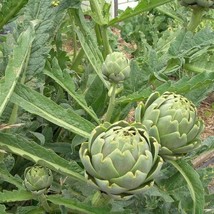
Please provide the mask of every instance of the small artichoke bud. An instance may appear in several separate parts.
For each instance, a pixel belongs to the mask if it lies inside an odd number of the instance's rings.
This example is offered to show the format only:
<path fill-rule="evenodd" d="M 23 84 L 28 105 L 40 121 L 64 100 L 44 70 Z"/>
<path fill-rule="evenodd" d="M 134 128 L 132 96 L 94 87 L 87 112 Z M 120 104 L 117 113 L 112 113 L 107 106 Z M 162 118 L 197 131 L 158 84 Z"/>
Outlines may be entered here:
<path fill-rule="evenodd" d="M 50 187 L 53 181 L 53 177 L 52 172 L 51 170 L 45 167 L 36 165 L 35 166 L 29 167 L 25 169 L 24 176 L 24 185 L 26 189 L 37 195 L 42 194 Z"/>
<path fill-rule="evenodd" d="M 105 78 L 110 82 L 114 83 L 118 83 L 123 81 L 129 77 L 130 71 L 130 67 L 129 60 L 125 57 L 123 53 L 118 52 L 114 52 L 107 55 L 102 67 L 102 72 Z"/>

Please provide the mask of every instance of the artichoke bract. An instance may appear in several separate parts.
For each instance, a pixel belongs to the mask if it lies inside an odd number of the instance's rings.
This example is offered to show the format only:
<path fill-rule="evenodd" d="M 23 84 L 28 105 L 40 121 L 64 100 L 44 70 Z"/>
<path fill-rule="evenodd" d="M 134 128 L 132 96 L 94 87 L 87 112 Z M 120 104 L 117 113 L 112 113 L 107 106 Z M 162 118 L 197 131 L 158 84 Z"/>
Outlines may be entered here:
<path fill-rule="evenodd" d="M 33 193 L 38 195 L 44 193 L 51 185 L 53 181 L 53 177 L 52 172 L 51 170 L 45 167 L 37 165 L 34 166 L 26 168 L 24 174 L 24 184 L 25 188 Z"/>
<path fill-rule="evenodd" d="M 165 160 L 170 159 L 175 159 L 179 158 L 199 146 L 201 142 L 200 135 L 204 128 L 203 121 L 199 118 L 197 114 L 197 110 L 193 103 L 183 96 L 181 95 L 169 92 L 166 92 L 160 96 L 160 93 L 155 92 L 150 96 L 145 104 L 141 103 L 138 106 L 135 113 L 136 121 L 141 121 L 142 123 L 147 129 L 150 135 L 157 139 L 157 141 L 161 144 L 161 148 L 159 153 Z"/>
<path fill-rule="evenodd" d="M 95 128 L 92 132 L 89 141 L 82 144 L 80 150 L 80 157 L 86 171 L 85 174 L 87 179 L 98 189 L 116 199 L 122 200 L 126 200 L 130 198 L 135 194 L 141 193 L 153 185 L 155 176 L 159 173 L 163 162 L 162 158 L 158 156 L 160 146 L 154 138 L 148 136 L 148 134 L 143 128 L 141 124 L 130 124 L 124 121 L 120 121 L 113 124 L 105 123 Z"/>
<path fill-rule="evenodd" d="M 109 54 L 108 54 L 102 66 L 102 72 L 105 78 L 106 79 L 110 82 L 114 83 L 118 83 L 123 81 L 129 77 L 130 73 L 130 67 L 129 60 L 125 57 L 123 53 L 119 52 L 114 52 Z"/>

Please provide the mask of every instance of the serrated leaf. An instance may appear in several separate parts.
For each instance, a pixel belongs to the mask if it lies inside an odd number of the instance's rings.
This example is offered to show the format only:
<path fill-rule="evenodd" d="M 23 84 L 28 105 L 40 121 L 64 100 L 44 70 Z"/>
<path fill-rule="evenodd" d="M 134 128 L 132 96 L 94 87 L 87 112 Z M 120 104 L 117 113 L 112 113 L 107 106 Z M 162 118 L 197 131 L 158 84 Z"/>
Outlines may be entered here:
<path fill-rule="evenodd" d="M 14 135 L 10 134 L 0 133 L 0 148 L 12 153 L 23 157 L 43 166 L 45 166 L 53 170 L 64 174 L 72 177 L 76 179 L 81 181 L 85 181 L 84 175 L 79 174 L 83 171 L 75 161 L 70 161 L 70 162 L 62 158 L 55 153 L 51 150 L 43 147 L 32 141 L 28 141 L 28 140 L 18 135 Z"/>
<path fill-rule="evenodd" d="M 146 11 L 148 11 L 154 8 L 167 3 L 173 0 L 141 0 L 136 7 L 132 9 L 133 8 L 128 7 L 123 13 L 110 21 L 108 25 L 110 26 L 115 24 L 116 23 L 120 22 L 126 19 L 137 15 Z"/>
<path fill-rule="evenodd" d="M 3 214 L 8 214 L 6 211 L 6 207 L 4 205 L 0 204 L 0 213 Z"/>
<path fill-rule="evenodd" d="M 108 88 L 109 88 L 109 84 L 104 78 L 101 71 L 102 69 L 102 65 L 104 60 L 101 52 L 98 47 L 97 41 L 96 41 L 92 31 L 88 26 L 88 25 L 83 16 L 83 15 L 80 10 L 74 10 L 73 13 L 74 18 L 75 16 L 75 20 L 77 27 L 74 29 L 78 37 L 82 47 L 88 59 L 96 73 L 102 81 L 104 85 Z"/>
<path fill-rule="evenodd" d="M 109 16 L 110 12 L 109 14 L 110 7 L 111 5 L 104 0 L 90 0 L 91 12 L 90 10 L 89 15 L 91 15 L 94 21 L 100 25 L 104 25 L 108 24 L 109 18 Z"/>
<path fill-rule="evenodd" d="M 0 29 L 6 24 L 14 17 L 15 17 L 22 8 L 27 4 L 28 0 L 18 0 L 20 1 L 12 0 L 9 0 L 5 1 L 1 1 L 2 7 L 0 10 Z"/>
<path fill-rule="evenodd" d="M 18 177 L 12 176 L 1 162 L 0 165 L 0 180 L 6 182 L 7 182 L 14 185 L 15 186 L 20 189 L 23 189 L 22 180 Z"/>
<path fill-rule="evenodd" d="M 57 196 L 47 196 L 47 200 L 53 203 L 58 205 L 62 205 L 70 209 L 74 212 L 76 213 L 89 214 L 108 214 L 110 213 L 110 209 L 106 208 L 100 208 L 87 205 L 88 204 L 78 202 L 70 199 L 64 198 L 63 199 L 61 195 Z"/>
<path fill-rule="evenodd" d="M 20 76 L 25 62 L 30 50 L 34 35 L 34 30 L 32 26 L 27 29 L 27 30 L 20 34 L 20 35 L 18 39 L 17 44 L 14 49 L 12 57 L 10 58 L 7 66 L 5 71 L 5 75 L 4 82 L 0 84 L 0 116 L 1 116 L 13 92 L 17 82 Z"/>
<path fill-rule="evenodd" d="M 103 116 L 103 115 L 105 112 L 107 105 L 106 107 L 106 103 L 109 98 L 107 94 L 108 91 L 107 90 L 98 76 L 95 77 L 91 79 L 93 79 L 90 83 L 87 89 L 87 91 L 85 97 L 86 100 L 89 105 L 92 106 L 93 109 L 99 117 Z M 96 93 L 96 97 L 95 95 Z"/>
<path fill-rule="evenodd" d="M 203 29 L 195 34 L 192 33 L 192 32 L 184 30 L 180 31 L 174 42 L 172 42 L 168 52 L 171 56 L 176 57 L 176 58 L 186 56 L 190 56 L 195 53 L 199 54 L 197 53 L 203 48 L 210 47 L 210 45 L 213 45 L 214 41 L 214 34 L 211 30 L 207 29 Z"/>
<path fill-rule="evenodd" d="M 3 192 L 0 192 L 0 203 L 16 202 L 20 201 L 24 201 L 33 199 L 34 197 L 31 192 L 24 190 L 18 190 L 8 191 L 4 190 Z"/>
<path fill-rule="evenodd" d="M 24 10 L 24 22 L 28 23 L 31 21 L 36 20 L 38 24 L 36 25 L 35 30 L 35 39 L 32 46 L 29 58 L 29 62 L 27 68 L 27 75 L 31 78 L 37 74 L 41 73 L 43 70 L 49 53 L 52 47 L 51 43 L 56 32 L 59 27 L 62 20 L 63 20 L 65 8 L 64 9 L 64 4 L 59 7 L 52 7 L 52 0 L 30 0 Z M 71 1 L 70 4 L 75 6 L 79 1 Z"/>
<path fill-rule="evenodd" d="M 35 206 L 19 206 L 21 207 L 17 207 L 17 212 L 15 213 L 20 214 L 46 214 L 45 210 L 41 207 Z"/>
<path fill-rule="evenodd" d="M 19 84 L 16 88 L 14 93 L 11 99 L 11 101 L 18 105 L 24 109 L 29 112 L 40 116 L 53 123 L 66 129 L 79 135 L 87 138 L 90 136 L 90 132 L 92 131 L 95 126 L 91 123 L 85 119 L 80 116 L 71 109 L 68 110 L 58 105 L 54 102 L 46 97 L 35 91 L 23 85 Z"/>
<path fill-rule="evenodd" d="M 201 73 L 196 75 L 192 77 L 185 76 L 179 80 L 177 81 L 166 81 L 168 82 L 161 84 L 158 88 L 157 86 L 156 91 L 162 93 L 166 91 L 174 92 L 179 94 L 183 94 L 184 95 L 191 100 L 196 104 L 198 104 L 202 99 L 206 98 L 207 94 L 213 89 L 214 85 L 214 72 L 203 72 Z M 144 99 L 148 98 L 148 97 L 153 91 L 152 89 L 147 87 L 139 91 L 129 95 L 128 94 L 125 98 L 124 96 L 118 99 L 119 102 L 126 102 L 141 101 Z"/>
<path fill-rule="evenodd" d="M 188 188 L 190 192 L 193 203 L 192 212 L 194 214 L 199 214 L 203 213 L 205 202 L 203 185 L 202 184 L 198 174 L 186 161 L 182 160 L 177 160 L 179 161 L 169 161 L 179 172 L 183 177 L 187 183 Z"/>
<path fill-rule="evenodd" d="M 69 94 L 84 110 L 99 124 L 99 119 L 92 109 L 89 107 L 88 107 L 85 99 L 83 95 L 77 93 L 75 89 L 75 86 L 73 80 L 66 70 L 62 71 L 60 67 L 56 58 L 54 58 L 52 62 L 52 69 L 51 71 L 45 70 L 44 73 L 53 79 Z"/>

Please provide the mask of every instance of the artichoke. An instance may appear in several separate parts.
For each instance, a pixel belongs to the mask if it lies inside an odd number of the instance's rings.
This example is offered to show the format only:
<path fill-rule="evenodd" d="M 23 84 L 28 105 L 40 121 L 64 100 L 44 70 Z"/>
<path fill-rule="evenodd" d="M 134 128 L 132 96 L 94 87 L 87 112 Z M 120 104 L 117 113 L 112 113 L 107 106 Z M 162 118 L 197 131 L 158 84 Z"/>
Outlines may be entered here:
<path fill-rule="evenodd" d="M 145 104 L 140 103 L 136 109 L 135 113 L 136 121 L 140 121 L 147 129 L 149 135 L 154 137 L 161 144 L 161 148 L 159 153 L 165 160 L 170 159 L 176 159 L 189 152 L 200 145 L 201 142 L 199 137 L 204 127 L 203 121 L 197 116 L 197 110 L 193 103 L 186 98 L 181 95 L 169 92 L 166 92 L 162 95 L 156 92 L 150 96 Z"/>
<path fill-rule="evenodd" d="M 25 169 L 24 176 L 24 185 L 26 188 L 28 190 L 35 194 L 41 194 L 45 192 L 51 185 L 53 181 L 53 176 L 51 170 L 45 167 L 36 165 L 35 166 L 29 167 Z"/>
<path fill-rule="evenodd" d="M 123 53 L 119 52 L 115 52 L 108 54 L 102 66 L 102 72 L 105 78 L 106 79 L 110 82 L 114 83 L 118 83 L 123 81 L 127 78 L 128 78 L 130 73 L 130 69 L 129 60 L 125 57 Z"/>
<path fill-rule="evenodd" d="M 152 186 L 154 182 L 154 178 L 159 172 L 163 162 L 162 158 L 158 156 L 159 148 L 160 146 L 154 138 L 148 136 L 148 134 L 142 126 L 142 124 L 130 124 L 124 121 L 120 121 L 113 124 L 105 123 L 95 128 L 92 132 L 89 141 L 82 144 L 80 150 L 80 157 L 86 171 L 85 174 L 90 183 L 94 185 L 98 189 L 116 199 L 122 200 L 126 200 L 130 198 L 135 194 L 140 193 Z"/>
<path fill-rule="evenodd" d="M 214 7 L 214 1 L 212 0 L 180 0 L 181 5 L 188 7 L 190 6 L 193 7 L 199 7 L 213 9 Z"/>

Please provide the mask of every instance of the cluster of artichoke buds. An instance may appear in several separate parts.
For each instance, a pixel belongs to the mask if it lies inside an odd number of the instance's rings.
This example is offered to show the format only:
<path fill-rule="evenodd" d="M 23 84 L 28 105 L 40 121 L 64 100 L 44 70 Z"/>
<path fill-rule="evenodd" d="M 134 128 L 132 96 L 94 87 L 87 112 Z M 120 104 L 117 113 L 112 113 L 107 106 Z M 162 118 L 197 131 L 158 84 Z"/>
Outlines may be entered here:
<path fill-rule="evenodd" d="M 80 150 L 80 158 L 86 170 L 86 177 L 96 188 L 106 193 L 116 199 L 128 199 L 134 195 L 132 194 L 140 193 L 148 189 L 153 185 L 155 176 L 159 174 L 161 167 L 163 163 L 163 159 L 158 155 L 160 147 L 160 145 L 155 138 L 149 136 L 142 124 L 130 124 L 124 121 L 120 121 L 113 124 L 105 123 L 95 128 L 91 134 L 89 141 L 82 144 Z"/>
<path fill-rule="evenodd" d="M 180 0 L 181 5 L 188 7 L 189 6 L 193 6 L 193 7 L 195 6 L 205 8 L 210 8 L 210 9 L 214 8 L 214 1 L 212 0 Z"/>
<path fill-rule="evenodd" d="M 181 95 L 169 92 L 166 92 L 160 96 L 157 92 L 150 96 L 145 104 L 140 103 L 136 109 L 135 114 L 136 121 L 140 121 L 147 129 L 149 133 L 149 135 L 154 137 L 161 144 L 161 148 L 159 152 L 160 156 L 164 157 L 164 160 L 177 159 L 191 151 L 195 148 L 199 146 L 201 142 L 200 135 L 204 128 L 203 121 L 199 118 L 197 114 L 197 110 L 193 103 Z"/>
<path fill-rule="evenodd" d="M 130 72 L 130 68 L 129 61 L 124 55 L 123 53 L 119 52 L 115 52 L 108 54 L 103 64 L 102 68 L 102 72 L 106 80 L 107 80 L 112 83 L 117 83 L 115 84 L 122 82 L 129 77 Z"/>
<path fill-rule="evenodd" d="M 96 127 L 92 132 L 88 142 L 82 143 L 79 153 L 83 165 L 85 169 L 85 175 L 89 182 L 98 189 L 116 199 L 129 199 L 135 194 L 142 193 L 153 185 L 155 181 L 155 177 L 159 174 L 164 160 L 176 160 L 199 146 L 201 142 L 199 137 L 204 127 L 202 120 L 200 120 L 197 114 L 197 110 L 194 104 L 181 95 L 169 92 L 165 92 L 164 94 L 154 93 L 149 97 L 145 104 L 139 103 L 135 111 L 135 122 L 131 124 L 125 121 L 119 121 L 112 124 L 106 122 Z M 129 63 L 122 53 L 115 52 L 108 55 L 103 65 L 102 72 L 106 79 L 110 82 L 115 84 L 123 82 L 129 76 L 130 70 Z"/>
<path fill-rule="evenodd" d="M 51 170 L 45 167 L 37 165 L 33 166 L 32 166 L 25 169 L 24 176 L 24 185 L 26 189 L 30 191 L 34 194 L 39 195 L 45 193 L 47 190 L 51 185 L 53 181 L 53 177 L 52 172 Z"/>

